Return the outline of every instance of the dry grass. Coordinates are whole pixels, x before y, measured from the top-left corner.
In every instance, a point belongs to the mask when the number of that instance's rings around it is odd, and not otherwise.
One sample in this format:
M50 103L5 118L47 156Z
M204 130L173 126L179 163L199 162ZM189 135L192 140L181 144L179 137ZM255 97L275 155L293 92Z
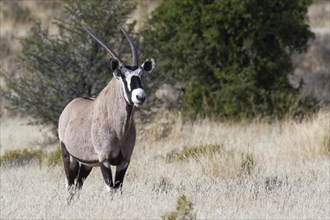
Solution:
M325 0L314 0L313 4L309 7L308 11L309 23L313 30L314 31L320 33L325 32L329 33L330 19L329 21L330 13L330 2Z
M289 120L282 122L267 123L259 122L247 124L224 124L206 120L188 124L181 123L180 115L166 113L169 125L160 120L158 126L168 126L165 132L160 130L154 133L140 130L140 135L125 181L122 193L106 192L101 173L99 168L95 168L87 179L83 188L73 199L69 205L67 201L68 194L65 190L63 166L48 167L45 163L41 168L36 162L22 167L1 167L1 186L0 191L1 219L49 219L53 218L61 219L159 219L175 210L177 200L184 195L192 203L193 215L198 219L258 218L265 219L283 218L298 219L328 219L330 215L330 183L329 150L330 116L329 112L321 112L300 123ZM148 126L157 127L157 122ZM172 156L173 160L168 160L168 156ZM160 114L159 119L164 117Z

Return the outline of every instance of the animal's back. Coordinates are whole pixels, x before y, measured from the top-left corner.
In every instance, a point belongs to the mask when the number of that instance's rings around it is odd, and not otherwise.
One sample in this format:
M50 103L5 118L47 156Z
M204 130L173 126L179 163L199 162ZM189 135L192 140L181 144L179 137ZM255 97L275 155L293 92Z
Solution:
M97 161L98 157L94 149L93 145L91 141L91 129L93 109L94 100L82 98L76 98L67 105L60 116L59 121L59 127L58 129L60 141L64 143L67 149L71 155L78 159L85 161Z

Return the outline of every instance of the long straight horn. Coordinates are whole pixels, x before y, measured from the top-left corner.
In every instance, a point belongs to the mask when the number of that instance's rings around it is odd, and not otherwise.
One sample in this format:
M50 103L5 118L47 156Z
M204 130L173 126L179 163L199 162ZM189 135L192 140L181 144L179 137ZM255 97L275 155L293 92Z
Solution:
M138 66L138 60L136 48L132 39L125 29L124 28L122 24L119 25L119 26L121 30L125 35L125 36L129 43L131 48L133 58L132 56L132 66Z
M120 66L124 66L124 63L123 62L113 50L108 47L94 31L88 27L82 24L81 25L85 31L87 31L89 34L91 36L101 45L106 49L108 53L110 53L111 56L119 62Z

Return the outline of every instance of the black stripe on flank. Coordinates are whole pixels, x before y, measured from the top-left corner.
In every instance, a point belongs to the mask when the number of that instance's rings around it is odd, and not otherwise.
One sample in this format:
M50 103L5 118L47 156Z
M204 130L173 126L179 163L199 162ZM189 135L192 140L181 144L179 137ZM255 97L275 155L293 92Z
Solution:
M82 96L84 97L80 97L86 100L89 100L94 101L96 99L94 98L88 97Z
M99 160L84 160L76 157L71 154L70 154L74 159L82 163L87 164L91 164L89 165L95 164L99 164L100 163Z
M63 156L67 157L64 159L69 159L69 155L73 157L76 160L83 163L88 164L95 164L99 163L99 160L91 160L89 161L78 158L72 155L67 149L64 143L61 140L61 145L62 151L64 155Z

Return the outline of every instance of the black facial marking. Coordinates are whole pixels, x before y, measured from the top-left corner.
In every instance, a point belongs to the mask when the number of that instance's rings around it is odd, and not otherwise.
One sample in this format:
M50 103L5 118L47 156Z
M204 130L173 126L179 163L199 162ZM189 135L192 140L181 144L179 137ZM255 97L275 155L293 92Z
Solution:
M131 105L132 103L130 92L128 89L127 82L125 78L125 76L126 75L122 74L121 73L122 81L124 84L125 93L128 95L128 99L130 100L128 100Z
M131 98L131 93L128 89L127 84L127 82L125 78L125 75L121 73L120 76L121 76L121 80L124 84L125 93L127 94L128 102L129 105L133 105L132 96Z
M133 91L133 90L138 88L142 88L141 80L140 77L136 76L132 76L131 79L131 86L130 84L131 88L131 91Z
M137 67L139 66L125 66L125 68L129 70L134 71L139 68Z

